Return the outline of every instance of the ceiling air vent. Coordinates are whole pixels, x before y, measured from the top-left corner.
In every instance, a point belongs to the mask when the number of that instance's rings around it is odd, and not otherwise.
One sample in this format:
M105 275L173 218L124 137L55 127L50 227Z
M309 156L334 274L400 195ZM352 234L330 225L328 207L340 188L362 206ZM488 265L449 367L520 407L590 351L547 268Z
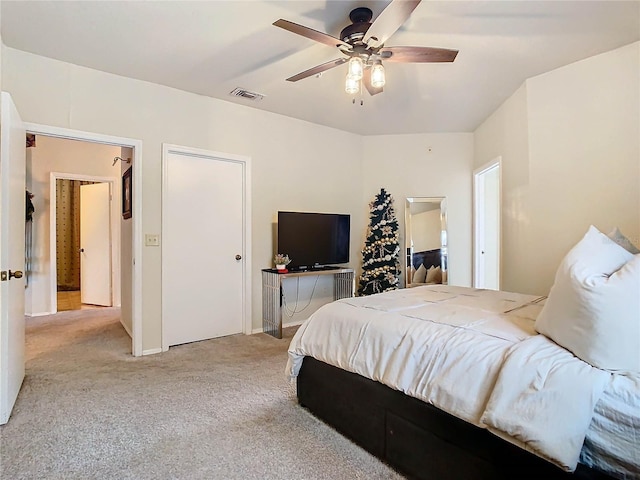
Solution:
M241 97L253 101L259 101L263 99L265 95L254 92L249 91L241 88L237 88L230 92L230 96Z

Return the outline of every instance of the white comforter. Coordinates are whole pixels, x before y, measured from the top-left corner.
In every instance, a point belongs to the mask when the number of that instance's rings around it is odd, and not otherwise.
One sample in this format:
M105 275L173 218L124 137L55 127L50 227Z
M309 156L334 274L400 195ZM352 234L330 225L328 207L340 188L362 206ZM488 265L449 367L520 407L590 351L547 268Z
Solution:
M287 375L296 377L305 355L380 382L433 405L477 426L485 428L571 471L576 468L582 444L597 401L610 377L608 373L591 367L534 330L534 321L542 306L543 297L442 285L436 285L401 290L365 297L343 299L324 306L315 313L299 328L290 345Z

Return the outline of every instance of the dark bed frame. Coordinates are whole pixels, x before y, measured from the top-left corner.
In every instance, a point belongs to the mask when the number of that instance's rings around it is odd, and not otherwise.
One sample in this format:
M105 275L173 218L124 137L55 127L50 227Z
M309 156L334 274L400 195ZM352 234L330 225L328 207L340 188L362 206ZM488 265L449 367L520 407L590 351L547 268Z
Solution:
M579 464L575 473L569 474L548 462L495 436L489 432L454 417L426 403L359 375L342 370L306 356L296 382L299 403L313 414L398 471L412 479L433 480L461 480L528 479L535 480L575 479L604 480L612 477Z
M426 269L430 268L432 266L436 267L439 266L444 269L446 268L446 265L442 265L442 258L441 249L436 249L427 251L414 252L411 259L412 265L416 270L422 265L424 265Z

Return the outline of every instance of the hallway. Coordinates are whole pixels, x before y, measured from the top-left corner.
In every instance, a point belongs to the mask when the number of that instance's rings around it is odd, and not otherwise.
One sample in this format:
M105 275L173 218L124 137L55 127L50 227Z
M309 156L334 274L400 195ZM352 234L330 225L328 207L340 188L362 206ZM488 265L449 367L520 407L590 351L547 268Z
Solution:
M74 310L94 309L105 308L110 308L95 305L85 304L81 304L81 292L78 290L74 291L57 291L57 300L58 312Z

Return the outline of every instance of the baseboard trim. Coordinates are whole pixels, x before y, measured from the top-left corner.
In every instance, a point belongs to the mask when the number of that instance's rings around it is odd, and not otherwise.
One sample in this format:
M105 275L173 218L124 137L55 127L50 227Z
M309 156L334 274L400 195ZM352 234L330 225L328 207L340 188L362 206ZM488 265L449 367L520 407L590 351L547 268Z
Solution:
M294 326L298 326L305 322L308 319L304 319L302 320L283 324L282 328L292 327ZM261 328L253 329L251 332L251 334L263 333L265 329Z
M154 349L143 350L142 354L143 356L148 355L150 355L159 353L163 352L161 348L156 348Z
M40 312L36 313L30 313L32 314L25 313L25 316L30 317L35 317L51 315L55 313L56 312Z
M127 326L122 320L122 315L120 321L120 322L123 327L127 333L130 337L131 338L133 338L132 332L131 331Z
M291 327L295 326L299 326L303 324L307 319L304 319L302 320L289 323L283 324L283 328Z

